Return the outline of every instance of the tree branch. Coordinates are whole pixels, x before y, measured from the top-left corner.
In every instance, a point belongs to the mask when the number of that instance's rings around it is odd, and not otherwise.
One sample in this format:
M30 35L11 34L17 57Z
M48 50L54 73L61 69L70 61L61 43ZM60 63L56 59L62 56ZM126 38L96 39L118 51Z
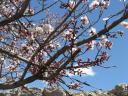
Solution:
M0 89L4 90L9 89L13 89L24 85L32 82L38 79L38 75L34 75L34 76L29 77L23 80L21 80L11 84L0 84Z
M79 46L84 44L88 42L96 39L97 38L98 38L104 34L108 32L119 24L126 19L128 19L128 13L125 14L120 18L114 21L113 23L109 25L105 28L101 30L95 35L87 39L82 40L75 44L75 45Z
M6 54L7 55L13 58L17 58L18 59L25 62L26 63L30 63L28 60L22 57L17 55L18 54L14 54L5 50L1 48L0 49L0 53Z
M24 0L23 4L22 5L20 10L18 11L20 12L16 12L15 15L14 15L11 17L4 20L0 22L0 26L2 26L7 25L7 24L16 20L22 17L25 11L29 4L30 0ZM18 9L17 8L17 10L18 10Z
M58 75L59 75L60 71L61 71L71 62L72 58L75 58L77 54L82 50L78 49L72 54L73 55L68 58L68 59L65 63L61 65L61 67L56 70L56 72L51 75L46 79L51 80L54 78Z

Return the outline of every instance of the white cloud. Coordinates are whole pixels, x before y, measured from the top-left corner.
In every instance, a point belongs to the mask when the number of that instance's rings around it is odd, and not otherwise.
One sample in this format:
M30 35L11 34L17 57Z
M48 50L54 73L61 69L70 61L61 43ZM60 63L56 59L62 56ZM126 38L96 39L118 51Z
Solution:
M94 76L95 74L94 69L93 71L92 67L88 67L90 68L79 68L75 69L75 71L79 71L78 70L82 72L82 76ZM67 70L67 75L72 76L78 76L78 74L76 72L75 75L71 73L68 71Z
M42 81L45 86L49 85L48 84L48 82L43 80L44 81Z

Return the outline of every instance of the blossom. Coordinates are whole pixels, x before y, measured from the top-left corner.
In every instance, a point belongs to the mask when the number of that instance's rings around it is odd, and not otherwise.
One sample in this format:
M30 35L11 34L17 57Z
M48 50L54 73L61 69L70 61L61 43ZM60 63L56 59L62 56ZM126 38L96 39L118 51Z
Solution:
M102 35L101 37L101 41L99 42L100 46L106 47L106 48L110 49L112 46L113 45L112 42L109 41L105 35Z
M102 39L106 39L107 38L106 35L102 35L101 38Z
M14 65L10 65L6 68L11 72L12 72L16 70L16 66Z
M73 47L72 50L72 52L75 52L78 48L77 47Z
M82 0L83 3L85 3L89 0Z
M76 37L76 35L72 33L74 32L74 30L70 28L70 29L67 30L62 34L64 38L66 38L68 40L75 39ZM74 35L75 35L75 36L74 36Z
M101 46L105 46L107 44L105 43L109 41L106 37L104 40L103 38L100 42Z
M27 14L34 15L34 13L35 13L33 9L28 8L26 9L24 14Z
M52 46L50 47L56 49L61 47L60 43L57 41L51 41L49 46Z
M48 56L47 52L43 51L43 55L46 56Z
M108 19L110 18L106 17L102 19L104 20L102 21L105 21L110 20Z
M1 61L2 61L6 60L5 59L3 56L1 59L0 57Z
M120 24L126 28L128 28L128 22L124 21L120 23Z
M110 0L102 0L101 5L101 7L105 9L106 8L110 5Z
M90 36L96 35L97 34L96 29L97 28L91 27L89 31L88 31Z
M43 32L43 28L41 27L36 27L35 30L36 32L41 33Z
M44 33L44 31L42 27L40 26L35 26L35 27L28 30L31 32L30 39L33 40L36 38L39 38L40 35L41 37Z
M72 89L76 89L80 87L80 83L76 82L77 83L73 83L68 86Z
M110 41L105 37L107 36L103 35L101 37L100 46L105 46L106 44L106 42Z
M50 24L45 24L44 23L43 28L44 31L49 33L53 31L54 29L52 25Z
M52 49L53 48L55 47L54 44L51 43L51 45L50 43L48 47Z
M0 18L1 20L2 16L0 13Z
M69 9L73 9L74 8L76 4L75 0L70 0L69 3Z
M98 6L99 6L100 3L99 0L96 0L92 1L92 3L88 6L92 9L94 9Z
M87 25L89 22L88 17L86 15L81 17L81 22L83 25Z
M86 49L90 49L93 50L96 43L96 42L97 41L93 40L89 42L84 45L88 48Z
M60 48L61 46L59 42L56 42L55 44L56 48Z

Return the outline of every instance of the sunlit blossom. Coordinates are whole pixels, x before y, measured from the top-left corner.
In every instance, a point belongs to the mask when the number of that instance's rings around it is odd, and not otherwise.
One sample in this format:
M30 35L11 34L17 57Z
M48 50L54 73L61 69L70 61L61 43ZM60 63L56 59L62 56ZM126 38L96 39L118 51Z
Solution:
M102 0L101 5L101 7L105 9L106 8L110 5L110 0Z
M40 33L44 32L43 31L43 28L41 27L36 27L35 30L36 31Z
M10 65L6 68L11 72L12 72L16 70L16 66L14 65Z
M53 31L54 29L54 27L50 24L45 24L44 23L43 28L44 31L49 33Z
M89 42L84 45L88 48L86 49L90 49L93 50L96 43L96 42L97 41L93 40Z
M108 19L110 18L106 17L102 19L104 20L102 21L105 21L110 20Z
M69 0L69 9L73 9L75 7L76 3L76 1L74 0Z
M96 35L97 34L96 29L97 28L91 27L88 31L90 36Z
M86 15L81 17L81 22L83 25L87 25L89 22L88 17Z
M65 38L68 40L75 39L76 38L76 34L72 33L74 32L74 30L70 28L70 29L67 30L62 34L64 37Z
M98 5L99 6L100 3L99 0L93 0L89 6L91 9L95 9Z
M126 28L128 28L128 22L124 21L120 23L120 24Z

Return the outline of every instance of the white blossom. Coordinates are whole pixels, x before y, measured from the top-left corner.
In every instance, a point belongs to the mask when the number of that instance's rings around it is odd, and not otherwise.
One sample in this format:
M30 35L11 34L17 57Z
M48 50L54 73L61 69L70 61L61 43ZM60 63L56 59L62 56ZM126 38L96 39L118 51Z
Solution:
M102 35L101 37L101 41L99 42L100 46L106 46L106 42L110 42L109 41L105 35Z
M35 15L34 14L34 10L29 8L27 8L24 13L25 14Z
M124 21L120 23L120 24L126 28L128 28L128 22Z
M97 41L93 40L85 44L86 47L92 50L94 49L96 42Z
M62 34L64 38L66 38L68 40L75 39L76 38L76 34L72 33L75 31L73 29L69 29L67 30Z
M75 52L78 48L77 47L73 47L72 50L72 52Z
M106 17L102 19L104 20L102 21L105 21L110 20L108 19L110 18Z
M50 47L53 48L55 47L54 44L49 44Z
M89 35L92 36L97 34L96 29L97 28L91 27L88 32L89 32Z
M55 42L55 44L56 48L60 48L61 46L59 42Z
M83 25L87 25L89 22L88 17L86 15L81 17L81 22Z
M52 25L50 24L45 24L44 23L43 28L44 31L49 33L53 31L54 29Z
M37 27L36 26L35 31L39 33L43 33L43 28L41 27Z
M73 9L74 8L76 4L75 0L69 0L69 9Z
M106 35L102 35L101 38L102 39L106 39Z
M2 16L0 13L0 18L1 20Z
M92 9L94 9L98 6L99 6L100 3L99 0L96 0L92 1L92 3L88 6Z
M103 7L104 9L108 7L110 4L110 0L102 0L101 5L102 5L102 9Z
M12 72L16 70L16 66L14 65L10 65L6 68L11 72Z
M2 62L3 61L5 60L4 57L2 57L0 58Z

